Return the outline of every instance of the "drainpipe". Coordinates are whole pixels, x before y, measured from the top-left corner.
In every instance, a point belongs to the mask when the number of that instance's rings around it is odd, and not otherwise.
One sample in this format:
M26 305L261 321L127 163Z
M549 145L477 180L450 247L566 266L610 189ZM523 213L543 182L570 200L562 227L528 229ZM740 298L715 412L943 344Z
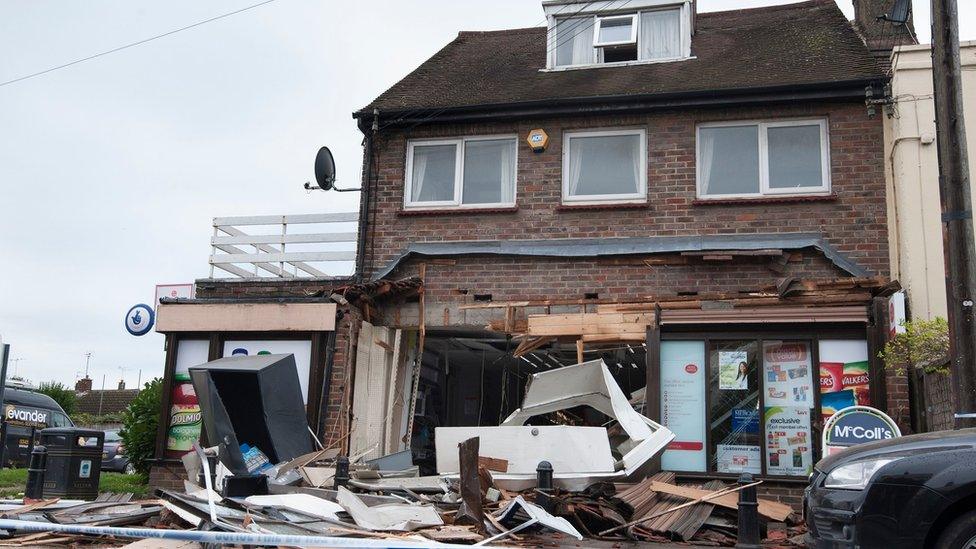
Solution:
M379 119L380 113L379 109L374 109L373 114L374 115L371 128L367 130L363 124L364 120L360 119L358 125L364 136L363 176L357 240L357 263L354 278L361 283L366 277L365 272L365 249L371 191L370 185L372 180L373 170L373 144L375 135L379 129Z

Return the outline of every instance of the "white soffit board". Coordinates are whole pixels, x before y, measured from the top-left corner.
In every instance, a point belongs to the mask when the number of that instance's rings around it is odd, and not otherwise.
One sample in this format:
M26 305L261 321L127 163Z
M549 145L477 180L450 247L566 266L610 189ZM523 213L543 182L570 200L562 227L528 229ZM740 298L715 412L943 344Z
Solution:
M336 303L195 303L173 304L160 304L157 310L156 331L161 333L184 332L236 331L241 332L311 331L334 331L335 327Z
M470 438L479 437L479 456L508 459L508 474L527 474L534 478L539 461L549 461L557 472L611 474L614 470L614 462L606 429L601 427L557 426L511 426L507 427L439 427L435 429L435 442L437 469L440 474L459 473L458 444Z

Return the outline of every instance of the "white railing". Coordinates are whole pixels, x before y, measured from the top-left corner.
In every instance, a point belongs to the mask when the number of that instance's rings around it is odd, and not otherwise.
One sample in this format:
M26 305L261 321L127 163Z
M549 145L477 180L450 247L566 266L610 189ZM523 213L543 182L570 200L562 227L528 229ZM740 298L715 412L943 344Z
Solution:
M321 264L355 261L356 226L358 212L340 213L228 217L218 217L213 220L214 233L211 242L210 277L214 279L216 268L237 278L260 278L273 277L282 278L335 276L336 272ZM248 227L247 233L240 227ZM321 267L334 272L322 271ZM262 234L248 234L257 231Z

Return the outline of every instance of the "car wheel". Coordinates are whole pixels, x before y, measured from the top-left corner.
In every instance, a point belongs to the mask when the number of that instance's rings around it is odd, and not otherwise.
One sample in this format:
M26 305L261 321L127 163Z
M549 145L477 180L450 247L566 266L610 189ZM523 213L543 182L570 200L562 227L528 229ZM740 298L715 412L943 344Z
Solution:
M127 463L123 469L123 473L127 475L132 475L137 473L135 466L131 463Z
M939 537L935 547L937 549L976 549L976 511L970 511L951 522Z

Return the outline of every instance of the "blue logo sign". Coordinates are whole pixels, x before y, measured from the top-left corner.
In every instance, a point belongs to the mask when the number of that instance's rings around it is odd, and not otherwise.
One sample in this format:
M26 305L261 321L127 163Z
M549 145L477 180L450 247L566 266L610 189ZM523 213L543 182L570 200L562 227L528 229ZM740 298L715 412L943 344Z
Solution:
M131 308L126 315L125 320L125 328L132 336L141 336L147 334L152 328L154 324L154 313L151 307L145 304L137 304Z
M759 433L759 414L758 410L750 409L737 408L732 410L732 429L734 433Z
M824 428L824 446L845 447L852 446L864 443L894 438L901 436L900 430L891 418L882 412L873 408L865 406L853 406L843 409L834 414L827 422Z

